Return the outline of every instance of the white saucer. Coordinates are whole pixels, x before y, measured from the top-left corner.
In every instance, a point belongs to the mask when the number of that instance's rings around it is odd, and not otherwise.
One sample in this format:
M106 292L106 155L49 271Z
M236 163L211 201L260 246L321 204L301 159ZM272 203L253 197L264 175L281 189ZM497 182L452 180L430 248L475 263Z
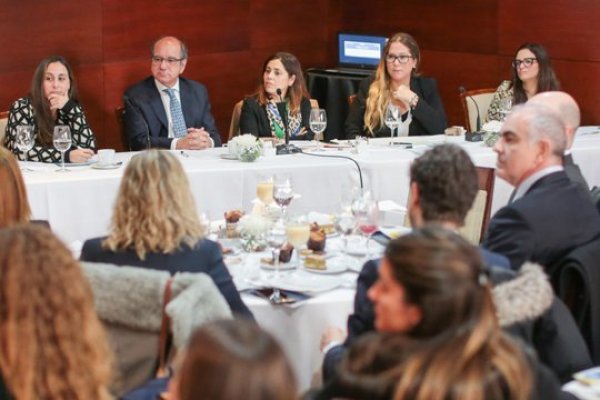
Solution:
M289 262L285 263L280 262L279 267L279 271L283 271L295 269L297 267L296 266L293 262ZM261 261L260 266L260 268L267 270L274 271L276 270L275 266L270 264L262 263Z
M357 265L360 267L359 262L349 257L333 257L326 260L326 269L324 270L313 269L302 266L302 269L307 272L318 274L337 274L342 273L348 271L356 271Z
M92 167L90 168L104 170L116 169L122 166L122 162L118 162L120 163L108 164L104 164L96 163L90 166Z
M233 154L226 153L222 153L221 155L220 153L220 158L228 160L239 160L237 156Z

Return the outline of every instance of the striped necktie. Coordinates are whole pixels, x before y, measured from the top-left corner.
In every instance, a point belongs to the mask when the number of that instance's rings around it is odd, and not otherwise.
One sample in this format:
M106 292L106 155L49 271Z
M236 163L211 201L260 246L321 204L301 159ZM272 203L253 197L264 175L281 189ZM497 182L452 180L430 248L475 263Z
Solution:
M163 89L169 95L170 101L170 110L173 127L174 137L179 138L186 136L187 132L186 124L184 118L179 100L176 98L175 90L170 88L171 89Z

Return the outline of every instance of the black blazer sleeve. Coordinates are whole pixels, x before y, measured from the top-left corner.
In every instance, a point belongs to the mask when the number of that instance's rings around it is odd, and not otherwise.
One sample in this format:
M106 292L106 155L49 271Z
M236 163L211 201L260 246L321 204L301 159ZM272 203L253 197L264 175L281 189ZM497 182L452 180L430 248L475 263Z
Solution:
M192 127L197 128L204 128L209 134L214 143L214 147L221 147L221 138L211 111L211 105L209 99L207 88L203 84L180 77L180 85L182 100L182 107L186 120L188 128ZM194 100L188 103L183 96L193 96ZM192 123L188 122L188 117L193 114ZM187 94L183 91L187 89Z
M302 118L302 124L306 131L304 135L297 137L293 140L311 140L314 138L314 134L310 128L310 115L312 107L309 99L303 96L301 103L300 109Z
M411 89L420 97L416 107L412 111L412 116L413 120L409 128L410 135L428 135L443 134L447 125L447 121L442 101L438 91L436 80L432 78L424 78L418 77L412 79L411 85Z
M357 288L354 303L354 312L349 316L347 325L348 335L345 344L347 346L351 345L354 340L363 334L374 330L374 311L372 302L368 297L368 291L378 279L378 273L379 259L367 261L360 272L357 282Z
M522 264L531 258L535 244L535 236L529 224L523 215L513 208L508 206L499 210L494 216L490 222L486 235L482 243L482 247L491 251L499 253L507 257L513 270L519 270Z
M373 77L367 77L360 82L358 91L354 102L350 106L348 115L345 124L345 129L346 139L352 139L356 136L363 135L365 134L363 121L366 108L366 102L370 85L373 81Z
M271 137L270 127L269 126L267 116L265 111L254 97L246 97L243 102L241 112L239 125L241 134L249 133L259 137Z

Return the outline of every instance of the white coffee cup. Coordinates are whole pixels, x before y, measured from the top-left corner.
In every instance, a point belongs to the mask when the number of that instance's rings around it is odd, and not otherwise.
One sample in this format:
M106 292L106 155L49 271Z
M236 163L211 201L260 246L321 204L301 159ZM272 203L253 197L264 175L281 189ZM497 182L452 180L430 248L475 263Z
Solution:
M98 157L98 163L101 165L113 165L114 161L115 151L114 149L102 149L97 151Z

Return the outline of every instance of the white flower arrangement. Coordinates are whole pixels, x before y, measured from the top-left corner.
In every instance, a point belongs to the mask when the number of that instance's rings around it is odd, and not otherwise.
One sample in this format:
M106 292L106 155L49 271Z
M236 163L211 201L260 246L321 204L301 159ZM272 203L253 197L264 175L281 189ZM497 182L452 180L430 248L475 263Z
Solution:
M242 247L247 251L258 251L263 250L266 246L266 235L272 226L272 221L264 216L257 214L249 214L251 215L246 215L239 220L238 227L242 241Z
M271 229L272 225L272 221L264 216L256 214L250 214L242 217L239 221L238 225L238 229L242 235L253 236L258 236L262 235L266 233Z
M486 132L484 138L484 144L489 147L493 147L498 140L500 136L500 132L502 125L502 121L491 120L487 122L482 126L482 131Z
M235 137L228 142L228 146L231 150L241 161L250 162L255 161L261 154L263 145L261 141L255 136L251 134L243 134Z

